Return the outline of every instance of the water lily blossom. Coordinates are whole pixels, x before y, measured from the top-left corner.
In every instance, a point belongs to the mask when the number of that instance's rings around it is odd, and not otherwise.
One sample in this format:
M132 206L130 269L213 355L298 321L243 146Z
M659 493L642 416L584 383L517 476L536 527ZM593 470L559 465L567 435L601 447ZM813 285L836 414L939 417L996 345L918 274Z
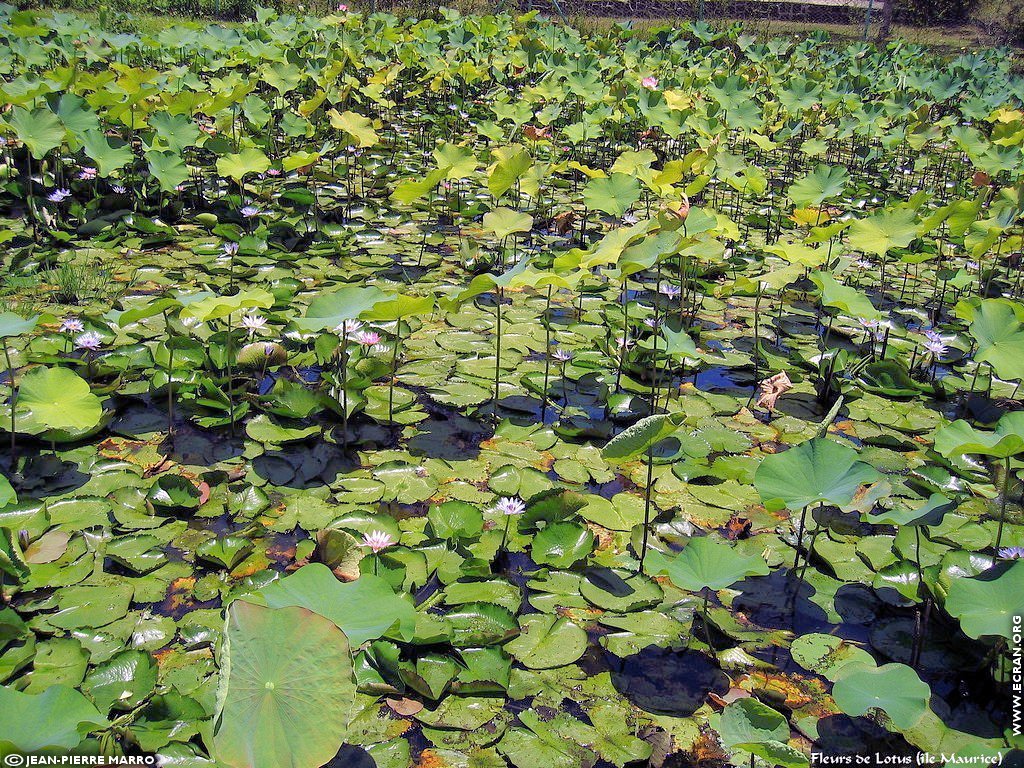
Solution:
M651 89L656 89L659 84L659 79L653 76L647 76L642 79L641 84L644 88Z
M250 337L253 337L264 329L268 322L265 317L258 315L247 315L242 318L241 323L247 330Z
M102 345L102 338L99 333L90 331L83 333L76 337L75 342L76 347L84 350L95 351L99 349Z
M1024 559L1024 547L1018 546L1013 546L1011 547L1001 547L998 552L998 558L1006 560L1013 560Z
M501 497L495 506L495 510L507 516L518 515L524 513L526 509L525 505L519 498L513 497Z
M355 334L354 339L357 343L365 347L372 347L378 345L382 339L378 333L370 331L361 331Z
M84 331L84 323L80 318L74 317L67 317L62 320L59 331L63 333L80 333Z
M557 361L563 363L567 363L573 359L573 355L572 351L560 348L556 348L552 353L552 358Z
M369 533L364 533L363 538L363 546L369 547L375 555L387 548L391 547L396 543L389 533L377 530Z
M59 188L51 192L47 197L47 201L55 203L60 203L71 197L71 193L69 189L65 188Z

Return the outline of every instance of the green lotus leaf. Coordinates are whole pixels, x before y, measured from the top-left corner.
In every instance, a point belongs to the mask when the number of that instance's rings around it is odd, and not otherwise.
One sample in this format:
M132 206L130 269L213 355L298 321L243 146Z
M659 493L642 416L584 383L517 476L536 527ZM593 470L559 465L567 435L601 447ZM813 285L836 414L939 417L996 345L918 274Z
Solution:
M399 294L394 294L380 301L374 303L373 307L365 311L361 316L365 320L369 321L386 322L394 321L413 316L425 316L430 314L434 307L434 300L433 296L421 297Z
M873 664L873 658L868 652L834 635L811 633L795 638L791 646L791 653L795 661L806 670L822 675L828 680L835 681L840 670L848 664Z
M843 667L838 674L832 693L837 705L844 713L853 716L861 716L876 708L885 712L896 727L902 729L911 728L928 710L931 691L912 668L902 664L891 663L876 667L866 664L850 664Z
M255 309L265 309L271 307L275 301L272 294L261 288L254 288L241 291L231 296L208 295L194 302L187 304L181 312L182 318L191 318L204 322L221 319L244 310Z
M0 709L5 713L0 722L0 753L7 755L13 749L20 753L34 753L49 748L72 749L78 746L87 734L108 725L106 720L89 700L79 692L65 685L57 684L36 695L19 692L13 688L0 686Z
M427 519L433 535L438 538L454 540L464 538L472 538L480 535L483 529L483 514L479 506L465 502L453 500L432 506L427 514Z
M0 575L6 574L14 579L15 583L21 584L28 580L31 572L28 563L26 562L15 532L6 527L0 527Z
M242 149L240 152L228 154L218 159L216 163L217 174L241 182L247 175L266 172L270 167L270 161L262 151L251 147Z
M458 647L490 646L503 643L518 632L518 625L511 611L498 605L486 603L467 603L446 614L446 621L453 629L452 644Z
M813 171L793 183L788 190L789 197L798 206L819 206L827 200L842 194L850 178L846 168L818 164Z
M905 507L888 510L878 514L865 514L862 519L873 524L886 524L900 526L931 526L940 524L944 516L956 508L956 504L941 494L936 493L931 495L924 504L916 507Z
M907 247L917 236L917 228L915 210L908 208L898 208L873 214L865 218L854 221L849 230L849 240L852 248L884 258L891 249Z
M17 337L34 329L40 316L34 315L28 318L24 318L11 312L4 312L0 314L0 339L5 338Z
M69 369L56 367L37 367L25 374L21 381L17 403L18 429L34 433L49 430L90 430L99 423L103 415L101 400L93 394L88 383Z
M345 286L336 291L318 296L311 301L303 318L295 321L307 330L316 331L338 327L346 320L355 320L372 309L379 302L385 299L389 296L375 287Z
M533 226L533 217L528 214L520 212L507 208L497 208L484 215L483 220L484 227L494 233L495 237L501 240L513 234L523 232L529 232Z
M403 640L411 639L415 628L416 612L407 596L396 594L386 580L370 575L363 575L357 580L347 584L339 582L329 568L319 563L313 563L300 568L290 575L266 586L246 599L259 602L273 608L297 606L310 610L334 622L345 634L354 646L388 635Z
M958 420L942 427L935 432L934 447L937 452L948 457L954 457L969 454L990 456L999 459L1005 459L1024 452L1024 412L1012 411L1003 415L992 432L975 430L967 421Z
M969 332L977 343L977 350L974 357L977 363L988 362L1000 377L1010 380L1024 380L1024 325L1013 305L1001 300L984 300L978 307L969 326Z
M356 696L348 639L334 623L301 607L270 608L238 601L228 608L221 686L212 750L218 762L232 768L315 768L332 759L344 741Z
M16 106L11 111L5 122L12 128L18 139L24 143L35 159L41 159L51 150L57 148L63 143L66 132L65 127L57 116L49 109L37 109L31 112L21 107Z
M948 613L959 620L963 632L973 638L988 636L1011 639L1013 632L1013 616L1021 613L1024 606L1024 562L1014 561L1009 566L985 571L973 577L962 575L955 576L949 583L945 606Z
M321 429L319 425L295 428L283 426L273 421L265 415L260 415L253 418L246 423L246 434L252 439L262 443L282 445L305 440L312 436L320 433Z
M244 536L217 536L202 543L195 550L197 557L225 568L231 570L243 561L255 548L254 542Z
M882 320L882 315L873 305L867 296L862 292L852 287L841 284L829 273L817 271L811 274L811 279L819 288L821 292L820 300L823 306L833 308L848 316L868 320Z
M80 138L86 154L95 162L99 176L106 177L130 163L134 158L131 147L119 140L112 142L101 132L97 130L85 132Z
M676 586L686 590L698 592L706 588L717 590L724 589L749 576L763 576L769 573L768 565L760 555L745 555L727 543L715 541L707 537L691 538L681 552L673 555L667 555L656 550L649 550L644 568L653 575L667 575Z
M332 127L345 132L355 140L358 147L370 147L376 144L379 138L373 127L372 121L368 118L351 111L339 113L334 108L327 112Z
M765 456L755 474L755 485L763 501L767 504L783 506L791 510L800 510L812 504L821 502L843 507L852 504L863 486L877 481L882 477L872 466L857 460L857 450L824 438L814 438L781 453Z
M621 173L614 173L609 177L591 179L584 188L583 195L584 203L590 208L615 216L621 216L640 199L640 185L637 178Z
M150 172L157 181L161 190L167 193L173 192L189 178L188 168L182 156L177 151L162 151L152 150L145 153L148 168Z

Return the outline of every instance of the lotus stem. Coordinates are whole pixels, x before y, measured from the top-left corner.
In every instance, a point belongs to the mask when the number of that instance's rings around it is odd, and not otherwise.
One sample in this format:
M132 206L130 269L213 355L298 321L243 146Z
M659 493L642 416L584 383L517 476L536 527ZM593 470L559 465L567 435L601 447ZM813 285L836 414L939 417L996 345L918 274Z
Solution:
M167 403L168 425L168 436L173 433L173 351L173 347L169 347L169 351L167 375Z
M497 290L496 319L496 351L494 377L494 410L493 414L496 425L499 419L498 409L500 376L501 352L501 321L502 317L501 308L503 297L503 288L499 286Z
M710 653L713 657L715 650L711 637L709 615L709 591L705 588L703 598L702 617L705 634L705 639Z
M8 370L8 383L11 389L10 406L10 442L11 466L12 472L16 465L17 454L16 437L16 414L15 410L16 398L16 390L14 374L14 370L8 346L4 343L4 353Z
M341 386L342 404L343 410L342 414L343 442L343 449L347 450L348 438L347 434L348 414L347 379L347 368L348 364L347 345L347 330L343 321L341 343L339 373L339 379Z
M795 546L796 550L793 567L794 571L795 571L799 564L803 538L805 527L807 511L806 505L802 510L798 528L796 544Z
M234 402L232 389L233 377L233 368L232 363L233 347L232 324L232 313L228 313L227 318L227 354L226 358L227 374L227 395L229 403L229 410L230 432L232 438L235 434Z
M546 419L546 412L548 405L548 387L550 363L550 346L551 332L549 315L551 302L552 287L549 283L547 292L545 308L543 318L545 329L545 360L543 386L541 420L543 423Z
M642 573L646 556L648 550L649 536L651 503L651 499L653 476L653 446L647 450L647 479L645 489L645 503L644 522L639 563L638 574Z
M389 401L388 420L393 424L394 420L393 416L394 390L395 381L397 374L397 359L401 336L401 325L402 321L400 317L396 320L396 334L392 354L391 375L389 385Z
M1009 455L1004 459L1002 493L1000 507L1000 515L994 547L997 555L1000 547L1005 522L1009 491L1009 480L1011 472L1011 461Z

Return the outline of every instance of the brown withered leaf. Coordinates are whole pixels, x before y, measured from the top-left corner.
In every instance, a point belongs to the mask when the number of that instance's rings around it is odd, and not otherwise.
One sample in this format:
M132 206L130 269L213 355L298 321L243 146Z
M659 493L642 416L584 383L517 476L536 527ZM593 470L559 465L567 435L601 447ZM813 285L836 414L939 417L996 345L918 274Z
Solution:
M793 384L784 370L760 382L759 386L761 394L756 402L757 407L764 407L773 412L776 402L781 395L793 388Z

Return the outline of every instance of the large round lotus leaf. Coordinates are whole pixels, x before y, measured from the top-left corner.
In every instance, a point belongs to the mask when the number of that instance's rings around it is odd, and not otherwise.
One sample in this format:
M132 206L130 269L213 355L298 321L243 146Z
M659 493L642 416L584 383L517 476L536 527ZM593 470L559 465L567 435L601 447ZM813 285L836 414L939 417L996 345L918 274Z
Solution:
M526 667L530 669L546 669L563 666L571 663L582 657L587 645L587 636L585 631L564 617L558 618L551 615L542 615L520 621L520 635L505 645L505 650Z
M79 692L66 686L57 684L37 695L26 694L9 687L0 686L0 709L3 713L0 723L0 755L7 755L14 751L21 753L34 752L50 747L69 749L76 747L88 733L106 725L106 720L89 700Z
M364 312L361 317L369 321L389 322L412 316L426 316L433 310L434 300L433 296L419 297L402 294L395 294L375 303L372 308Z
M1004 300L995 299L983 301L975 313L969 328L970 334L976 339L978 346L974 358L977 363L988 362L999 377L1010 380L1018 380L1024 378L1024 324L1020 320L1013 304Z
M71 370L57 367L51 368L38 367L30 371L22 378L17 402L18 420L17 426L34 432L48 429L67 430L89 430L99 423L103 413L100 399L92 393L89 384Z
M217 716L213 748L218 762L233 768L316 768L331 759L343 744L356 695L348 639L334 623L301 607L268 608L245 602L235 602L229 607L222 667L221 702Z
M416 611L407 596L397 595L383 578L365 574L352 583L340 583L329 568L322 564L315 563L304 566L285 578L268 585L247 600L260 600L270 607L298 606L306 608L334 622L355 646L379 638L385 634L404 640L411 639L415 629Z
M250 309L270 308L274 302L274 296L262 288L255 288L242 291L231 296L208 295L201 299L185 306L181 313L182 318L190 318L205 322L225 318L229 315Z
M556 568L568 568L586 557L593 549L595 538L593 533L589 528L570 522L560 522L547 526L535 535L531 552L533 560L540 565L550 565Z
M315 331L334 328L340 325L346 320L353 320L358 318L365 312L373 308L376 303L386 298L386 294L374 287L344 286L336 291L318 296L311 301L304 318L296 319L296 323L305 329Z
M718 590L726 588L748 576L769 574L768 564L758 555L745 555L725 542L718 542L706 537L690 539L683 551L673 555L667 555L655 550L648 552L645 567L648 572L655 575L667 575L672 582L683 589L698 591L707 588Z
M767 504L784 506L792 510L800 510L818 501L842 507L851 504L862 486L880 479L880 474L872 466L857 460L857 453L853 448L822 438L814 438L782 453L766 456L755 473L755 485L763 501Z
M788 190L789 197L796 205L801 207L821 205L825 200L842 194L849 179L849 175L845 167L836 167L823 164L818 164L813 171L802 177L793 183Z
M38 319L38 314L26 319L7 311L0 314L0 338L16 337L28 332L34 328Z
M865 715L871 708L878 708L885 712L897 728L906 729L914 725L928 709L931 692L929 686L921 680L913 669L903 664L891 663L876 667L865 664L853 664L845 666L840 673L833 687L833 697L837 705L846 714L853 716Z
M967 454L987 455L996 458L1006 458L1024 452L1024 411L1012 411L1002 416L992 432L976 430L967 422L963 420L954 421L936 431L934 441L935 450L945 456L952 457Z
M1024 606L1024 562L1014 561L1011 565L986 571L972 578L962 576L953 578L949 586L945 606L950 615L958 619L965 634L971 637L996 636L1008 639L1012 637L1012 616L1021 613Z

